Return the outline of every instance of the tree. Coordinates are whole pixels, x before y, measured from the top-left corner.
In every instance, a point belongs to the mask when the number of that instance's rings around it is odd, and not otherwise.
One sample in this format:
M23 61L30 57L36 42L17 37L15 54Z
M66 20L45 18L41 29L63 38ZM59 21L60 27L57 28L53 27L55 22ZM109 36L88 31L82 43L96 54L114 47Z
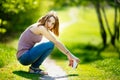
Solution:
M100 49L103 50L107 47L107 44L107 33L105 29L105 26L106 28L107 26L107 31L109 31L110 37L111 38L110 42L108 42L109 43L111 43L117 50L119 54L119 59L120 57L120 53L119 48L116 47L115 41L118 40L119 40L120 35L119 37L120 32L119 34L120 30L119 32L120 28L119 30L120 27L119 22L120 24L120 20L118 15L119 13L120 15L120 11L118 14L118 11L120 8L119 4L120 4L117 0L111 1L106 2L108 5L109 3L109 5L114 7L114 26L113 24L114 28L114 32L112 34L112 32L109 25L108 21L106 17L106 13L104 7L104 6L107 4L103 5L103 1L105 3L105 1L99 0L97 1L92 1L92 2L95 6L96 12L98 16L98 19L100 24L101 34L104 46L102 46L104 47ZM104 16L103 17L105 20L105 22L106 26L103 24L103 21L102 17L101 13L102 11ZM97 54L100 55L100 53ZM110 5L111 4L113 5Z
M52 2L47 3L49 2L45 0L1 0L0 3L0 41L6 41L6 37L7 39L10 35L11 33L13 36L13 32L14 34L22 31L32 23L36 21L37 21L37 20L42 14L43 13L46 11L48 11L50 6L52 5L50 3ZM13 37L12 35L11 37Z

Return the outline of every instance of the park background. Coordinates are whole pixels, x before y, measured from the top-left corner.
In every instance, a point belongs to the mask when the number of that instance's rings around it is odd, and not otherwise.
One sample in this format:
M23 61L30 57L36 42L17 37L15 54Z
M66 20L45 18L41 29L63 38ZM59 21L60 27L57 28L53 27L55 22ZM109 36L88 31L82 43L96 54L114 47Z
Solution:
M120 1L118 0L1 0L0 3L0 80L11 80L18 79L16 80L26 79L24 80L31 79L38 79L39 75L27 74L28 73L19 72L15 72L15 70L23 70L27 71L27 67L24 67L17 62L16 55L17 45L20 34L30 25L36 22L40 17L44 15L48 12L52 10L56 11L59 17L60 23L60 27L64 28L60 31L60 35L59 38L73 54L79 57L80 61L78 68L76 70L72 71L73 75L77 73L79 75L73 79L76 80L119 80L120 78L120 24ZM50 57L56 60L57 64L59 65L69 74L71 73L71 69L67 65L67 58L59 51L55 48ZM17 74L19 75L14 75Z

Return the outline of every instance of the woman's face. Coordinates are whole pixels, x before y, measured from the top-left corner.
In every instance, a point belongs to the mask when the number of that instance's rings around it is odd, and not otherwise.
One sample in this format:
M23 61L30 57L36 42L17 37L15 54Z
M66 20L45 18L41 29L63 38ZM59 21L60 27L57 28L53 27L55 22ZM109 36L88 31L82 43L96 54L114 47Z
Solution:
M50 17L45 23L45 27L50 30L54 27L55 23L55 21L54 17Z

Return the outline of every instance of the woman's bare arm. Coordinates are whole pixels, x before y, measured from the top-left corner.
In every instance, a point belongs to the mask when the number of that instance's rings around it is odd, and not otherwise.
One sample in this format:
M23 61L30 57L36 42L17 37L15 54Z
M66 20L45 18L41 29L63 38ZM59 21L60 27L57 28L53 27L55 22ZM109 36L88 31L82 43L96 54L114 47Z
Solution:
M43 26L40 26L39 29L41 34L47 38L48 40L52 41L59 50L63 53L68 56L70 55L67 48L57 39Z
M71 66L73 66L73 60L77 60L75 61L79 62L79 59L72 54L63 44L50 33L44 26L39 26L39 29L38 29L42 35L46 37L48 40L52 41L59 50L66 55L67 55L68 58L70 63L68 64Z

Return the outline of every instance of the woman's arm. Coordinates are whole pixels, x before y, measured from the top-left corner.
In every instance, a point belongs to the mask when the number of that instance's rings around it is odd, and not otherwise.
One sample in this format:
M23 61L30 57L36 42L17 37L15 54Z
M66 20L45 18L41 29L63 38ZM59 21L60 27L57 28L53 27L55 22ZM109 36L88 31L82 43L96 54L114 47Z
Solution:
M79 59L72 54L64 45L51 34L44 26L39 26L39 30L41 34L45 36L48 40L52 41L59 50L66 55L67 55L68 58L70 62L70 64L68 65L72 66L73 62L73 60L77 60L75 61L79 62Z

